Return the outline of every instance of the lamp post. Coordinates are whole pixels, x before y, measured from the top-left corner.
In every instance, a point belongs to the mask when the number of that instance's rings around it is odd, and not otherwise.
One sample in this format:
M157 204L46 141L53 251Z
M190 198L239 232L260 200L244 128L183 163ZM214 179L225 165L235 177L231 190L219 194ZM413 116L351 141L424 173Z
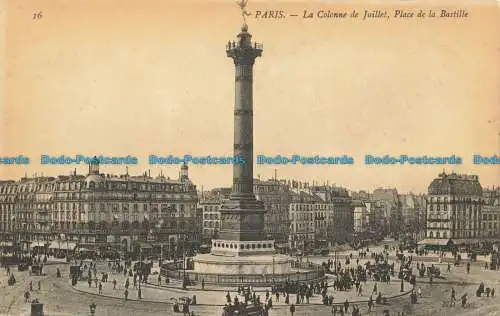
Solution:
M183 256L183 287L185 290L187 286L186 273L186 255L185 242L185 238L184 234L182 238Z
M336 275L337 271L337 250L335 250L334 253L334 272Z
M97 304L93 303L89 305L90 313L91 316L94 316L95 314L96 309L96 305Z
M156 226L157 232L157 239L160 243L160 258L159 262L162 262L163 260L163 244L161 238L161 233L162 227L164 223L163 219L162 218Z
M272 270L273 278L275 274L275 254L274 252L272 257L273 259L272 263L273 262Z

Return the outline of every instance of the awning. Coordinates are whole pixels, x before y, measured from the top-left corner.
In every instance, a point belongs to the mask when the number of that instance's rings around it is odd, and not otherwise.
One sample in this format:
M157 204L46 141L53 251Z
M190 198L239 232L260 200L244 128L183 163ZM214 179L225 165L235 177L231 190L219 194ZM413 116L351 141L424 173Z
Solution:
M481 243L483 242L483 240L473 239L455 239L453 240L455 245L463 245L461 244L469 245Z
M1 241L0 243L0 247L11 247L13 246L13 242L9 241Z
M31 243L30 248L41 247L45 247L45 242L39 241L35 241Z
M484 242L491 243L496 243L500 242L500 238L483 238L485 239L481 239L480 243L486 243Z
M446 246L452 240L448 239L423 239L416 244L421 245L439 246Z
M93 242L95 243L90 242L86 243L81 243L80 241L79 245L82 248L91 248L106 247L110 246L110 244L106 242Z
M141 243L140 246L141 249L151 249L153 248L151 244L145 243Z
M78 252L96 252L95 250L91 250L86 248L80 248L79 247Z
M60 241L54 241L50 244L49 249L72 250L73 250L76 248L76 244L72 242Z
M276 243L275 246L277 248L289 248L290 246L290 244L288 243Z

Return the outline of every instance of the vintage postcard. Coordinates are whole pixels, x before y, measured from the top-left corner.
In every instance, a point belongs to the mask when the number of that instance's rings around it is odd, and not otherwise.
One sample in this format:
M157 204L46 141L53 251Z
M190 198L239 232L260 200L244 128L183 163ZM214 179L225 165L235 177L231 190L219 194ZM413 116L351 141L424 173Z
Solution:
M500 304L495 293L500 287L500 20L498 0L423 1L189 0L0 0L0 274L0 315L260 315L324 316L328 315L496 315Z

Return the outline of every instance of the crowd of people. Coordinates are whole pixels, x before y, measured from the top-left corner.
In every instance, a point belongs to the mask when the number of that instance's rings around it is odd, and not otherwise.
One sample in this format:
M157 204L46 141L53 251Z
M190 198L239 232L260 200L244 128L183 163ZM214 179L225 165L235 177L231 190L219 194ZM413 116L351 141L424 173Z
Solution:
M357 252L356 258L352 253L341 258L336 256L323 263L325 270L330 274L332 281L329 285L325 280L307 283L296 281L288 281L274 284L269 290L261 292L257 291L250 287L240 286L232 296L230 292L225 293L226 301L224 309L227 316L232 312L252 306L260 310L262 315L266 316L275 303L281 301L290 306L290 311L300 304L309 304L312 297L319 296L323 304L331 307L331 314L336 315L360 315L359 304L352 303L347 299L335 300L336 292L349 291L355 291L355 295L368 297L368 311L372 311L374 305L387 305L387 300L380 290L380 284L390 284L392 279L401 284L401 292L405 292L405 281L414 287L411 296L412 303L416 303L416 298L422 298L422 287L416 287L416 274L423 278L426 274L431 284L434 278L440 278L440 270L433 264L426 265L422 262L416 262L411 254L406 255L394 248L396 255L396 260L390 262L388 249L378 252L371 251L367 248ZM141 262L134 264L129 260L124 261L117 259L103 264L100 272L95 261L79 261L74 263L81 267L82 275L86 277L89 287L95 287L98 294L103 294L103 288L105 284L112 284L113 290L122 291L125 300L129 299L130 291L136 291L138 299L144 299L141 284L147 283L151 275L152 264ZM195 315L188 310L190 305L195 303L192 299L174 304L174 311L186 315ZM486 287L482 282L476 292L476 296L495 297L495 289L491 287ZM30 259L30 266L42 266L47 260L47 256L35 256ZM25 300L29 302L33 288L33 281L30 281L29 286L25 293ZM118 285L117 275L123 275L124 282L122 287ZM468 298L466 293L461 298L462 306L466 305ZM453 288L451 299L456 302L456 294ZM470 273L471 265L468 261L465 270ZM162 276L158 275L157 283L161 286ZM447 272L451 271L451 265L447 264ZM168 278L163 277L164 282L169 283ZM37 289L41 289L41 284L39 280ZM367 285L367 281L371 281L373 285ZM204 290L204 280L201 286ZM11 278L15 279L12 273Z

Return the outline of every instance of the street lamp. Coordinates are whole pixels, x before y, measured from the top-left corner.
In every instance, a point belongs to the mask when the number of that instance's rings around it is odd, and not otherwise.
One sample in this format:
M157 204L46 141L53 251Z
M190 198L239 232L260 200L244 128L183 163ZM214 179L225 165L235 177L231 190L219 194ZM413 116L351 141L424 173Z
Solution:
M273 262L272 270L273 276L274 278L275 272L275 253L273 253L272 259L273 259L272 263Z
M183 259L183 287L185 290L187 286L186 273L186 257L185 240L185 235L182 235Z
M164 220L162 219L160 219L160 220L156 226L157 232L157 238L160 243L160 258L159 262L162 262L163 258L163 244L160 237L161 231L164 224Z
M94 316L95 314L96 309L96 305L97 304L93 303L89 305L90 313L91 316Z

